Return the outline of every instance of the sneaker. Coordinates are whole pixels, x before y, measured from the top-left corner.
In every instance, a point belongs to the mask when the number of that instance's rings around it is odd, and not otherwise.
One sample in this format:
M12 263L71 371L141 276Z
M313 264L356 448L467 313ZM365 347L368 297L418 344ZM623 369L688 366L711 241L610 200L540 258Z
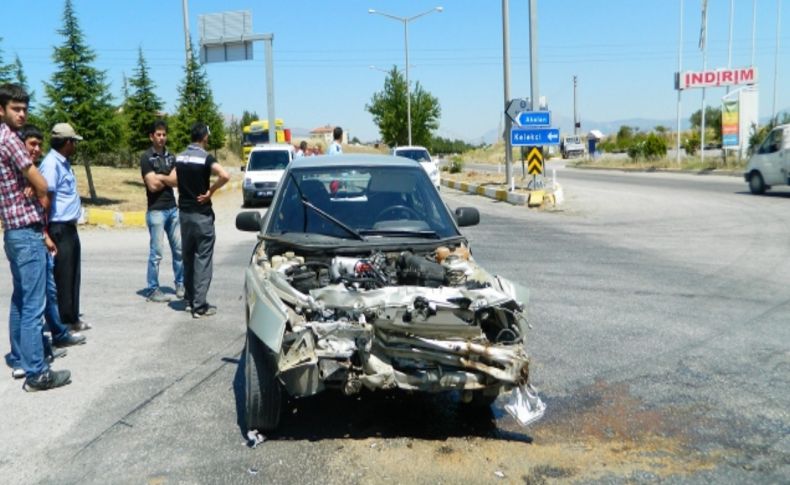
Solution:
M208 306L203 309L195 311L192 314L193 318L198 319L211 316L216 315L217 311L215 306Z
M34 376L27 377L23 386L23 389L27 392L43 391L52 389L63 386L70 383L71 372L67 370L63 370L55 371L51 369Z
M20 368L13 368L12 371L12 377L15 379L20 379L25 377L26 373L24 369Z
M66 337L52 343L53 347L59 347L57 348L67 347L84 344L86 343L86 337L80 333L74 332L70 332Z
M48 364L52 364L52 363L55 359L65 357L67 354L67 349L63 348L52 347L52 355L48 356L47 357L46 359Z
M185 295L185 288L183 284L177 284L176 287L176 297L179 299L183 299Z
M171 301L171 297L163 292L158 288L151 291L147 297L146 301L150 302L161 303L165 303Z
M184 311L190 313L192 313L192 304L186 301Z

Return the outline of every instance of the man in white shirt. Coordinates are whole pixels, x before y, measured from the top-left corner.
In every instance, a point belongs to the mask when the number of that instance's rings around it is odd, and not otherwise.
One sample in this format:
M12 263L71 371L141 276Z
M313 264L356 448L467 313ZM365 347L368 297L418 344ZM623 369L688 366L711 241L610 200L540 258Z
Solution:
M329 146L327 154L331 156L334 155L342 155L343 154L341 143L343 134L343 130L340 126L336 126L333 131L333 143Z

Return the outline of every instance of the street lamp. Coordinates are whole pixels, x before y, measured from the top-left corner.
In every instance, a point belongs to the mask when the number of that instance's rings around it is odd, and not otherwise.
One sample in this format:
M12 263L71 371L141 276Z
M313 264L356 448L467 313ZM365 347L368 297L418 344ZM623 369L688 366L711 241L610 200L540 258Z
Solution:
M438 6L437 7L410 17L401 17L378 11L374 9L369 9L367 13L381 15L388 18L402 22L404 27L404 40L405 62L404 66L406 86L407 86L407 118L408 140L408 144L412 146L412 135L411 112L409 76L408 45L408 23L418 18L434 12L442 13L444 7Z

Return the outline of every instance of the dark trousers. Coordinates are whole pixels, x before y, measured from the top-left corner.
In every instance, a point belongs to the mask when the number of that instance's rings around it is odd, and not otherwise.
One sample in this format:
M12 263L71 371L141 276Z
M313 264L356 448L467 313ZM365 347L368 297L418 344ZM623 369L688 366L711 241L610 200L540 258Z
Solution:
M49 226L49 234L58 249L54 262L54 277L57 290L57 298L61 321L65 324L78 324L80 314L81 254L81 248L76 223L51 222Z
M185 300L192 306L193 311L200 311L208 307L207 296L213 273L213 253L215 241L214 214L203 214L180 211L179 215L180 219L181 240L184 271Z

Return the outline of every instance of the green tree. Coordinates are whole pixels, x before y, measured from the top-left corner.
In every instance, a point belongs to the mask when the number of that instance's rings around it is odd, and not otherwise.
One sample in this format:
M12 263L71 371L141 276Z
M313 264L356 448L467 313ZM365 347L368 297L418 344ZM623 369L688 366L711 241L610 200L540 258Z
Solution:
M14 66L11 64L4 64L3 50L0 46L0 84L10 83L15 81L13 75ZM2 41L2 37L0 37L0 42Z
M191 126L197 122L207 123L211 132L208 149L217 149L223 147L225 142L225 135L223 119L214 101L212 92L205 71L197 60L196 53L197 49L191 49L192 54L185 67L185 76L178 90L179 94L178 106L170 124L170 138L171 146L176 150L181 150L190 143L190 134Z
M141 47L138 52L138 59L137 66L132 77L127 81L130 88L124 103L124 114L129 134L129 147L134 151L141 151L146 149L151 145L148 133L151 126L159 117L163 107L163 103L154 92L156 85L150 77L148 68Z
M106 73L91 66L96 57L94 51L86 43L78 22L71 0L66 0L63 17L63 28L57 31L64 39L63 45L54 48L53 59L56 68L53 73L50 82L43 83L49 103L42 111L48 127L60 122L69 122L84 139L77 151L77 160L84 162L91 199L96 201L96 193L90 170L90 161L100 156L114 152L117 148L120 135L120 125L114 109L108 83L105 81Z
M391 146L408 144L407 107L406 99L407 93L407 86L404 78L394 66L385 80L383 90L373 94L370 103L366 105L366 110L373 115L373 121L378 127L383 141ZM441 112L438 99L423 89L418 81L410 94L412 127L412 143L420 145L429 145L432 138L432 132L438 128L438 120Z
M239 124L242 128L259 119L258 115L255 111L249 112L251 111L244 110L241 118Z
M28 94L30 98L30 102L28 108L28 115L27 123L31 124L39 128L43 133L47 132L44 120L39 115L34 103L35 97L35 92L30 89L22 63L18 55L16 55L14 64L12 65L13 71L13 79L12 81L22 86Z
M705 110L706 137L706 141L717 142L721 142L721 131L722 115L721 108L707 106ZM701 126L701 109L694 112L689 118L692 128L699 130ZM709 139L706 135L709 128L712 132L713 138Z

